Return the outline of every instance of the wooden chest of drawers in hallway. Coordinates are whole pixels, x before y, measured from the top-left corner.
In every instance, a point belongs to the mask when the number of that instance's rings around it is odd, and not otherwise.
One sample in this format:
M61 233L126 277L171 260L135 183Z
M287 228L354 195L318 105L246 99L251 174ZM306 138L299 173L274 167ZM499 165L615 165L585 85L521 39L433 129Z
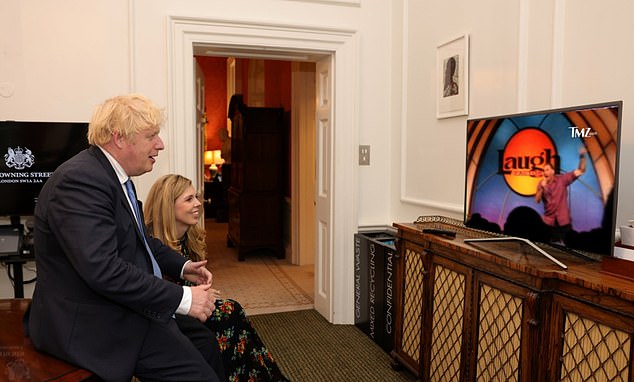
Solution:
M228 244L237 247L239 259L243 260L248 253L255 250L268 250L282 259L285 255L283 245L283 209L284 187L287 182L286 162L288 157L287 136L288 131L284 109L275 108L245 107L241 116L233 124L232 146L231 185L228 192Z

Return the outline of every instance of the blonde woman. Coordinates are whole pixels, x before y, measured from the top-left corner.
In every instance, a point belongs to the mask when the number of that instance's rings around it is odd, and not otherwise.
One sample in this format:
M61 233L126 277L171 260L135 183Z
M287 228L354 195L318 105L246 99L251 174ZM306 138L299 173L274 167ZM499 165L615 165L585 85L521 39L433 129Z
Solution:
M150 189L144 207L144 216L149 234L181 253L187 260L200 261L206 258L206 233L199 221L202 206L190 179L174 174L169 174L158 179ZM208 339L213 342L217 341L221 355L226 381L287 381L253 327L240 304L234 300L217 298L215 304L216 309L204 324L216 337ZM187 331L182 325L194 325L188 318L176 315L176 320L181 330ZM172 280L179 283L183 280Z

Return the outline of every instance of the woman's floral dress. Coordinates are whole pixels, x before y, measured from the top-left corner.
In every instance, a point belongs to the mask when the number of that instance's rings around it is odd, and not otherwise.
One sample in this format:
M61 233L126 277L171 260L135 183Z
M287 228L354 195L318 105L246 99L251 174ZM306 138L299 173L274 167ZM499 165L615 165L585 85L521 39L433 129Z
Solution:
M229 382L256 381L288 381L280 371L271 354L262 342L239 303L230 299L216 300L216 309L205 324L215 333L222 356L226 377Z
M222 357L226 381L231 382L282 382L289 381L281 372L271 354L263 343L247 316L243 308L237 301L229 299L222 299L215 302L216 309L204 324L215 333ZM181 240L181 254L189 260L189 251L185 240ZM185 280L185 285L192 284Z

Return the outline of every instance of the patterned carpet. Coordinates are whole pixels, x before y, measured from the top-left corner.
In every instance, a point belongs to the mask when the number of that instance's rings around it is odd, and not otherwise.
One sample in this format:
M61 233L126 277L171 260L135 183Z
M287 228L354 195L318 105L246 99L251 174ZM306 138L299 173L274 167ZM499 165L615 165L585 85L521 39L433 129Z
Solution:
M209 267L214 275L214 287L222 292L223 297L235 299L244 307L248 315L252 315L308 309L313 309L313 298L300 289L275 262L273 258L265 255L261 256L248 256L246 260L242 262L231 261L227 262L214 258Z
M393 369L391 357L354 325L333 325L314 310L299 311L260 315L250 318L259 334L285 375L293 382L331 382L336 381L357 382L409 382L416 381L416 377L404 369L397 371Z
M236 248L227 248L226 243L226 224L216 223L212 221L206 221L208 253L208 268L212 271L214 278L213 287L221 291L223 297L236 300L244 307L248 315L253 315L309 309L313 309L313 297L296 284L283 268L284 261L265 253L261 254L252 254L246 257L245 261L238 262Z
M296 267L266 254L251 254L242 262L238 261L236 248L228 248L226 244L227 224L206 221L209 268L214 275L214 288L221 290L224 297L235 299L242 304L258 332L285 374L292 382L330 382L334 381L359 382L383 381L388 382L412 382L417 379L405 370L400 372L393 370L390 356L354 325L332 325L313 309L313 296L307 290L306 285L298 285L288 273Z

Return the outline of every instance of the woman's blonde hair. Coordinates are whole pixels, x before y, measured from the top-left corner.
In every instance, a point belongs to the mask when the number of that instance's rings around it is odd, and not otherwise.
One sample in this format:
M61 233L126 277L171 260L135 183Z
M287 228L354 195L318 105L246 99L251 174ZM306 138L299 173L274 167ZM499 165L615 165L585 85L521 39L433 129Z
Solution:
M140 94L130 94L111 98L95 108L89 125L88 134L88 143L95 145L104 145L110 141L114 133L118 133L124 139L128 140L132 134L149 127L154 127L159 128L163 123L165 118L162 110L157 107L151 100Z
M147 196L144 206L144 215L148 233L173 249L181 252L180 241L182 238L176 236L175 201L180 196L192 185L192 181L185 177L175 174L169 174L159 178L152 186ZM186 236L191 261L198 261L206 258L206 234L204 228L199 223L187 229Z

